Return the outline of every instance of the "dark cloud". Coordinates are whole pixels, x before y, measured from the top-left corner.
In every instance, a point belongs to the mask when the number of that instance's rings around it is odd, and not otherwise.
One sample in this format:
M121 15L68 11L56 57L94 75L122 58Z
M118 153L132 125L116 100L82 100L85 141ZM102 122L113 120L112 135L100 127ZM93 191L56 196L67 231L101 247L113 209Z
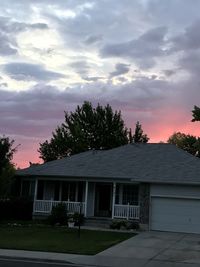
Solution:
M164 102L168 101L169 86L168 82L153 80L146 78L134 82L130 82L122 85L114 85L98 82L85 85L80 84L62 91L60 91L57 87L47 86L39 84L31 89L30 90L18 92L8 91L0 89L0 118L1 132L3 128L7 134L36 138L47 138L55 127L64 119L64 110L70 111L74 109L78 104L82 104L86 100L91 101L94 105L98 103L104 104L109 103L116 109L132 108L137 109L156 109L162 107ZM115 94L110 94L110 90L115 91Z
M90 68L90 67L87 62L88 61L81 60L79 61L75 61L72 63L68 65L74 70L74 71L82 76L87 76L89 72Z
M199 29L200 21L198 18L198 20L193 22L189 27L186 27L183 33L178 35L173 38L172 37L173 46L172 50L177 51L184 50L195 50L200 48L200 33Z
M82 79L90 82L95 82L99 80L104 79L104 77L101 77L97 76L95 77L82 77Z
M166 69L167 70L163 70L163 73L168 77L172 76L172 75L176 74L176 70Z
M179 63L180 68L187 71L193 76L199 75L200 71L200 53L197 51L190 51L182 57L180 58Z
M111 72L110 75L112 77L118 76L124 74L128 73L130 69L130 65L129 64L119 63L115 65L115 71Z
M164 39L167 32L167 28L165 27L159 27L149 30L143 34L137 39L134 39L130 41L116 44L108 45L104 46L102 50L101 51L101 55L104 57L116 57L127 58L135 61L136 62L141 66L148 68L148 67L152 67L155 63L155 57L159 57L165 55L163 48L165 44L165 40Z
M10 41L10 37L9 39L6 33L5 35L4 33L0 31L0 55L3 56L8 56L13 55L17 53L17 48L13 45L17 45L15 44L11 44L14 43Z
M0 30L8 34L9 33L14 33L14 34L28 30L33 29L47 30L49 28L47 24L45 23L27 23L23 22L15 21L9 17L2 17L1 15L0 20Z
M88 45L95 44L100 41L102 41L103 37L102 35L91 35L87 37L84 41L84 43Z
M65 76L64 75L56 72L46 70L43 66L34 64L19 62L15 63L10 63L2 65L1 66L5 73L11 77L12 79L19 80L31 81L32 80L40 80L42 81L55 80Z

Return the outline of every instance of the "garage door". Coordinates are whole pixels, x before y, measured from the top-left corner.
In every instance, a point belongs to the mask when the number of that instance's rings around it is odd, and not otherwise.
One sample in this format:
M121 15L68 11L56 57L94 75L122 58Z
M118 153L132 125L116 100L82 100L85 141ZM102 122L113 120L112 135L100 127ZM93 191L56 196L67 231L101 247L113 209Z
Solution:
M170 231L178 232L195 233L200 233L200 200L175 198L156 197L152 197L151 208L151 230Z

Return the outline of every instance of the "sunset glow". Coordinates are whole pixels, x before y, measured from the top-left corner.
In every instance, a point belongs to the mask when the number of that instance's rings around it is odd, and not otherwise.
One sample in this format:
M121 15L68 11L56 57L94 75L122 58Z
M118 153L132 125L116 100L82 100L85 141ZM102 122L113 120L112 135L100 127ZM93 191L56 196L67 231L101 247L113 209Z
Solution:
M127 127L134 129L136 121L140 121L145 132L150 138L150 142L166 141L171 134L178 131L199 136L200 128L200 122L191 122L192 116L191 111L195 105L200 106L200 34L199 30L200 14L200 1L172 0L166 1L157 0L135 1L127 0L123 1L113 0L106 1L74 0L65 1L61 0L2 0L0 14L0 136L5 135L15 140L16 145L20 144L18 151L14 157L14 163L20 168L29 166L29 162L42 162L37 151L40 143L51 137L51 133L64 119L64 111L72 111L86 100L91 101L95 107L98 102L102 105L110 104L114 110L120 110Z

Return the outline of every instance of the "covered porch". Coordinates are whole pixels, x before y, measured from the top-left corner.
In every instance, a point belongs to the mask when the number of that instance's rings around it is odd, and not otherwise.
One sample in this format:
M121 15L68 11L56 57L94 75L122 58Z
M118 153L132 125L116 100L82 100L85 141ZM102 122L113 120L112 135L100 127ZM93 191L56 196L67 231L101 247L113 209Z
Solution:
M85 217L103 217L125 219L134 219L139 220L140 216L139 193L140 188L138 184L109 182L89 181L59 180L48 180L36 179L35 184L34 195L33 214L43 215L46 216L50 214L53 207L62 202L66 204L68 213L80 212L83 213Z

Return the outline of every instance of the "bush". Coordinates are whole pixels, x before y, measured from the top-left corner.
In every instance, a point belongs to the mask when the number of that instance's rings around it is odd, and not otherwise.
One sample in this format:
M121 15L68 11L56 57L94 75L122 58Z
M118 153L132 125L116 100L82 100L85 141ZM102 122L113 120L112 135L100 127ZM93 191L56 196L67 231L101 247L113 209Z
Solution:
M59 203L58 205L53 207L51 213L52 214L48 217L48 221L52 226L56 224L65 225L66 225L68 220L67 213L67 209L65 204L63 203Z
M75 226L78 226L79 224L79 219L80 221L80 225L82 225L84 221L84 214L80 214L77 212L76 211L73 215L74 223L75 221Z
M33 205L33 201L27 199L21 198L15 198L17 199L12 199L0 200L0 220L31 220L32 218Z
M131 230L129 229L139 230L139 223L138 221L134 221L120 220L112 220L112 223L110 225L110 229L118 229L116 230L124 229Z
M129 222L127 225L126 229L130 229L139 230L140 226L139 228L139 222L137 221L131 221L133 222Z
M127 221L123 220L113 220L111 224L110 225L110 229L116 229L120 230L122 227L126 228L127 226Z

